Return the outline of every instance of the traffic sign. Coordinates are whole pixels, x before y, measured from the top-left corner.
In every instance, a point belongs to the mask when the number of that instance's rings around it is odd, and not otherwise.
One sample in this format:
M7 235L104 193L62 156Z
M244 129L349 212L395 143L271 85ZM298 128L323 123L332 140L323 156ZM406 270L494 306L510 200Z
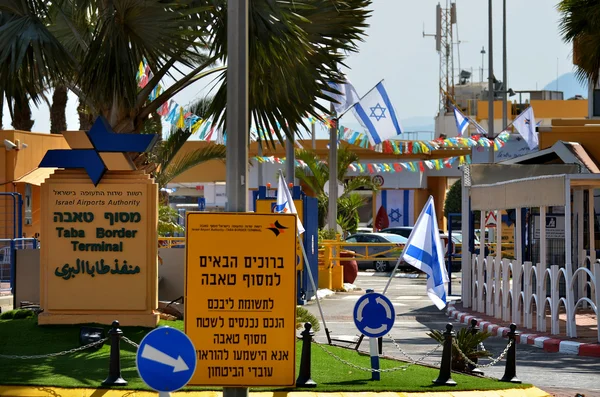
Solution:
M186 385L192 377L196 368L196 350L192 342L185 333L170 327L160 327L149 332L142 340L139 346L136 357L136 366L141 379L151 388L160 392L172 392L180 389Z
M383 336L390 332L395 320L395 310L390 300L382 294L372 292L364 295L357 300L354 310L354 321L357 328L362 334L372 338L378 338Z
M192 212L187 214L186 248L185 307L184 319L186 333L201 349L197 350L198 368L189 385L230 386L293 386L295 382L296 318L296 216L291 214L229 213L206 213Z

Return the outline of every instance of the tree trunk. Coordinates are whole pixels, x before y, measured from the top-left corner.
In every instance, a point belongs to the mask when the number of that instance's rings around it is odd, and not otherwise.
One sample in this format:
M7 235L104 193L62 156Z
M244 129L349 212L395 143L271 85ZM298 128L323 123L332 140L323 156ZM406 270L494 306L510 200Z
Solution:
M79 129L83 131L89 131L91 128L93 124L93 115L90 113L88 108L83 104L82 105L81 100L77 109L79 117L79 121L80 125Z
M31 110L30 106L29 99L25 93L16 98L14 102L13 117L12 125L14 129L24 131L31 131L34 122L31 118Z
M68 93L66 86L61 85L57 85L54 90L52 100L52 104L50 110L50 123L51 121L50 132L53 134L59 134L67 130L66 115L66 108L68 97L67 93Z
M0 130L4 129L3 128L3 123L2 125L3 119L4 101L4 96L2 92L0 92Z

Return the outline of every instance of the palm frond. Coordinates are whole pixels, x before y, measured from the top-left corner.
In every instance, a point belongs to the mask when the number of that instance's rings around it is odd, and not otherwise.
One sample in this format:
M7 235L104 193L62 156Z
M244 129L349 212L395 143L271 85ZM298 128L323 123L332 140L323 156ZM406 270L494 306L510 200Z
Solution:
M156 176L156 181L160 187L163 187L172 180L184 172L204 162L212 160L225 160L226 154L226 149L225 145L211 144L203 148L191 151L173 159L166 168L159 171Z

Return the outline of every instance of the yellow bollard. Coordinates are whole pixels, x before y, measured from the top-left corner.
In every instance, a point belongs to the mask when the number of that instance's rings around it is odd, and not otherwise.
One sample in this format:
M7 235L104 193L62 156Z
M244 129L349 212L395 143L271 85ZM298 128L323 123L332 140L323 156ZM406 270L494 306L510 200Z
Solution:
M331 246L328 241L324 241L324 246L323 265L319 264L318 288L323 288L332 289L332 276L331 263L332 251Z

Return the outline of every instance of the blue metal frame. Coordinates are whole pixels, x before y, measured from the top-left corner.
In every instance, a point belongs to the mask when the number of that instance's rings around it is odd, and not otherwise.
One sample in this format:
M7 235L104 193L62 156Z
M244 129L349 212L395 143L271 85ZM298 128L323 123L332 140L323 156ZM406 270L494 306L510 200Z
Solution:
M316 198L306 196L302 191L300 186L293 186L291 192L293 200L302 200L303 210L303 219L301 220L306 232L302 234L301 238L305 249L306 255L315 284L318 286L318 203ZM297 271L297 304L302 305L318 293L312 287L307 271ZM253 197L252 210L256 211L256 200L269 199L273 200L273 197L269 197L266 186L260 186L257 191L253 191Z

